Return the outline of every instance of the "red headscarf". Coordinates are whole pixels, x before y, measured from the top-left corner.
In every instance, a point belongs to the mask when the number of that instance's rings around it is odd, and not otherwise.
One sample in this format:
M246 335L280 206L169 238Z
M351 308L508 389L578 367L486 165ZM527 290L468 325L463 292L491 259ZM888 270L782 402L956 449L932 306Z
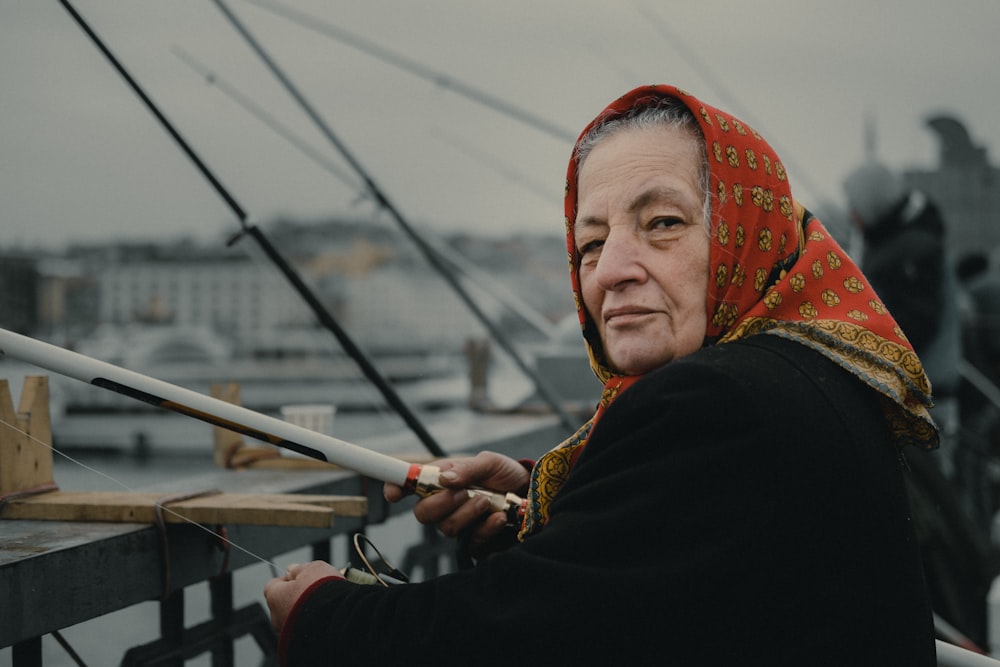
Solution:
M760 333L782 336L820 352L882 394L884 411L896 444L933 448L939 440L928 411L931 387L916 353L858 267L821 224L794 202L784 165L767 142L747 124L673 86L645 86L632 90L612 103L580 133L582 139L594 126L665 97L678 101L693 113L704 137L710 167L711 217L710 277L705 345L722 344ZM547 506L579 454L594 423L617 396L639 378L615 374L606 363L597 330L584 307L580 289L574 229L576 215L578 166L575 149L567 171L565 214L571 281L592 367L605 386L598 412L581 430L542 459L534 471L523 537L547 519Z

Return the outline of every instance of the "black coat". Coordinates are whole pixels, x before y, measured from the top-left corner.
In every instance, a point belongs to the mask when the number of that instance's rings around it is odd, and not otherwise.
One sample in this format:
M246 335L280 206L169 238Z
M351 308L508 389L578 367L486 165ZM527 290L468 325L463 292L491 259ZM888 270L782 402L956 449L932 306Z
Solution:
M386 590L334 581L320 586L299 605L283 639L288 665L821 665L933 665L935 661L931 614L904 488L900 458L889 441L876 394L818 353L771 335L708 348L669 364L635 384L608 409L551 508L550 522L540 533L466 571Z

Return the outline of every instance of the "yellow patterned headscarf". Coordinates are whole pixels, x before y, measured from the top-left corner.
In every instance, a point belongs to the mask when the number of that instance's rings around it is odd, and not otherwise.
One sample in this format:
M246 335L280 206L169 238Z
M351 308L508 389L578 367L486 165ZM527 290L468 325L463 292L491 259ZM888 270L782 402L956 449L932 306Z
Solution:
M582 139L598 124L667 98L683 103L694 115L702 132L709 161L712 213L709 286L705 345L723 344L758 334L778 335L820 352L882 394L884 412L896 446L914 445L928 450L938 445L938 434L929 415L931 385L913 348L855 263L817 220L794 202L784 165L769 144L747 124L673 86L645 86L633 90L610 104L581 134ZM565 217L571 281L592 368L605 387L596 415L573 436L543 457L534 468L522 538L541 527L548 519L548 506L585 445L591 429L607 407L638 378L615 374L607 365L597 330L582 302L574 230L577 200L577 165L575 149L567 171Z

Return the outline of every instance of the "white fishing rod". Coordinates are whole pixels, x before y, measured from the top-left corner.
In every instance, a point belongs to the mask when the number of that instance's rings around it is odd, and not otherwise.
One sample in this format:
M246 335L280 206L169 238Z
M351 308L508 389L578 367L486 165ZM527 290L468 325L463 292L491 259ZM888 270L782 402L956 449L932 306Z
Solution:
M306 456L333 464L362 475L401 486L406 492L426 496L444 489L439 484L440 469L436 466L409 462L275 418L50 344L0 328L0 358L8 356L154 406L185 415ZM503 494L481 489L469 489L470 497L482 496L489 499L492 511L504 511L511 523L519 523L524 501L513 493Z

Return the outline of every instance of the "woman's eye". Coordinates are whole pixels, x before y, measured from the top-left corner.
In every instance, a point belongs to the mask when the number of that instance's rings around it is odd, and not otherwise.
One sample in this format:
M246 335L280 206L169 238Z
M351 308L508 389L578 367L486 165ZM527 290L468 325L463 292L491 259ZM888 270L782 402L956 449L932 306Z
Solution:
M603 245L603 239L596 239L582 243L578 248L578 251L581 256L585 255L598 249Z
M655 218L650 222L650 227L655 229L660 228L667 228L682 224L684 223L680 218L671 216L665 216L663 217Z

